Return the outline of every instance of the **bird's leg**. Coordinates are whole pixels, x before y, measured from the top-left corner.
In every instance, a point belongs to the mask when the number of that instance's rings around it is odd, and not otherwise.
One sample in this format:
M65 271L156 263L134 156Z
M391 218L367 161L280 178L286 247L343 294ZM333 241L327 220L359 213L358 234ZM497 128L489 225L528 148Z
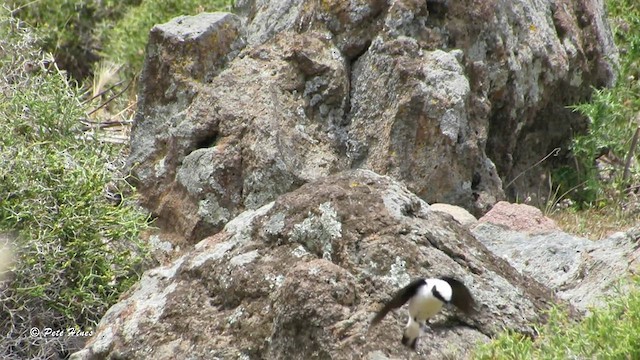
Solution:
M420 336L420 323L418 319L409 317L409 320L402 337L402 344L413 349L415 349L418 337Z
M409 346L409 344L410 338L403 334L403 336L401 340L401 343L405 346Z
M420 322L420 328L422 332L423 333L427 332L427 330L431 327L427 325L427 320Z
M412 339L405 334L403 336L401 341L403 345L409 347L414 350L416 350L416 348L418 337L416 337Z

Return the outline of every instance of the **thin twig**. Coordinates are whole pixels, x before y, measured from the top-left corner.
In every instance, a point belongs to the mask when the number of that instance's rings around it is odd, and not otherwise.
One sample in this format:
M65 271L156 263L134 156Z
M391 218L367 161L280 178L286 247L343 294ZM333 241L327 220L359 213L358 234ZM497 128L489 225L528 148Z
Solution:
M35 0L17 7L14 9L9 9L8 6L3 6L3 7L11 12L11 16L14 17L16 16L17 12L18 12L24 8L25 8L33 4L42 1L40 0Z
M119 112L110 118L112 119L120 117L123 114L131 109L136 106L136 101L132 102ZM130 119L126 121L134 121Z
M81 130L86 131L94 129L103 129L113 127L130 125L133 122L129 121L107 121L105 122L95 123L95 122L87 124Z
M640 114L636 118L638 125L634 134L627 156L623 173L622 180L625 184L630 176L630 167L632 159L633 159L640 134Z
M113 96L111 97L106 101L95 109L88 113L87 116L89 116L96 112L102 108L121 95L129 88L132 83L133 83L134 79L132 79L122 90Z
M560 147L557 147L540 160L519 174L504 187L505 190L511 185L520 177L529 171L543 162L547 159L552 156L557 157L561 149Z
M575 190L587 183L587 181L584 181L570 188L564 192L558 197L557 195L560 190L560 186L557 186L555 191L553 191L553 196L554 200L552 202L551 199L551 195L553 184L550 172L548 177L549 181L549 198L545 207L544 215L546 216L552 213L557 205L570 193ZM552 203L549 206L549 200Z
M114 84L108 88L102 91L95 95L90 98L83 101L82 104L85 104L103 95L107 92L111 90L117 86L121 85L124 81L125 80L122 80Z
M80 122L86 125L94 125L98 126L107 124L106 125L106 127L117 125L127 125L133 123L133 120L115 120L97 121L93 121L85 119L81 119Z

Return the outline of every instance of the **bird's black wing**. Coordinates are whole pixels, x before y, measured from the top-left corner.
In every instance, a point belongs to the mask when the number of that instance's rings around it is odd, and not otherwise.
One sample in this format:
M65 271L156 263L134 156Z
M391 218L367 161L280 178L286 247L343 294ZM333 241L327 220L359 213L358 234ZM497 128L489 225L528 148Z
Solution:
M385 317L387 313L394 309L398 308L404 305L411 297L415 295L418 290L421 286L426 284L426 281L423 279L418 279L413 281L409 284L397 292L392 299L387 302L383 307L376 315L371 322L371 326L375 326L377 324Z
M460 281L452 277L441 277L441 279L448 283L452 289L452 295L450 303L452 304L462 311L467 314L472 314L475 310L475 301L468 288Z

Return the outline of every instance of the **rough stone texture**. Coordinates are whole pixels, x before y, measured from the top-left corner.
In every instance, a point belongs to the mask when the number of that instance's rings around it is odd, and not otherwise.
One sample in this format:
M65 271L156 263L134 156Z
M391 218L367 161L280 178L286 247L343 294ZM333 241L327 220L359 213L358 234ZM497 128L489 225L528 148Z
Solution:
M609 295L615 295L616 286L621 285L620 289L624 294L625 282L631 274L637 274L640 269L639 256L640 227L623 232L617 233L606 239L595 241L560 232L541 234L529 234L508 229L485 222L481 222L471 232L494 253L502 257L522 273L533 277L541 283L556 291L559 297L569 301L579 310L586 310L590 307L603 305Z
M390 39L380 36L374 40L368 51L354 63L353 70L351 118L347 154L353 161L353 166L370 168L379 173L389 174L405 181L411 190L429 202L442 202L462 205L476 212L495 202L497 197L501 197L501 183L493 165L486 157L482 148L485 140L478 137L469 120L470 116L468 105L471 95L471 89L462 64L463 54L460 50L444 51L440 50L424 51L416 39L408 37ZM386 89L382 93L371 89Z
M476 224L478 221L475 217L466 210L460 207L448 204L439 203L430 204L430 210L444 213L448 214L453 217L453 219L460 223L460 224L466 228L469 228Z
M255 210L247 210L226 224L222 231L199 242L194 248L170 264L146 272L139 283L106 313L86 348L73 355L72 359L130 358L181 359L187 356L192 359L316 359L466 358L470 348L505 328L532 334L531 324L540 320L542 311L555 301L550 292L533 279L519 274L503 260L493 255L464 228L450 217L430 210L424 201L390 178L363 169L337 174L306 185ZM468 284L479 305L477 314L469 317L448 309L434 319L431 330L420 341L416 353L399 344L405 320L405 310L392 312L377 328L369 329L368 324L373 315L392 294L415 277L446 275L455 275Z
M496 225L500 225L512 230L516 231L534 233L541 233L558 231L560 230L553 220L543 215L541 210L532 206L524 204L514 204L502 201L495 204L491 210L478 220L479 223L488 222Z
M480 81L472 91L475 95L486 89L486 97L478 96L479 101L487 100L490 107L487 146L486 152L496 165L502 178L509 181L526 171L526 176L520 176L508 190L508 194L525 198L530 191L536 193L540 182L545 183L543 176L550 167L566 160L570 134L586 129L587 121L566 107L588 97L592 86L610 85L615 79L613 65L617 60L617 52L606 21L603 0L584 1L580 0L532 1L495 1L453 2L458 10L472 24L472 28L450 29L455 33L461 34L463 41L472 43L468 51L471 77ZM557 148L561 149L560 155L533 169L528 168ZM486 28L478 29L479 22L474 19L490 21ZM494 26L500 30L489 32Z
M205 222L205 218L217 209L200 210L194 194L189 194L187 189L175 182L179 169L176 165L184 162L185 155L207 143L211 137L207 130L214 124L193 124L185 127L183 119L190 114L188 108L204 84L212 81L228 62L234 58L245 45L242 35L241 21L236 15L222 13L208 14L204 13L194 17L178 17L165 24L156 26L151 30L146 51L145 65L141 77L139 103L131 139L131 152L128 163L139 191L145 197L147 205L160 217L159 223L166 223L165 230L190 231ZM210 166L223 172L216 177L230 177L224 172L225 166L234 159L221 159ZM205 178L206 182L216 184L216 178ZM233 200L228 197L222 201L232 202L226 206L232 208ZM229 211L225 208L219 210L220 217ZM205 176L207 169L200 169L201 176ZM224 217L218 222L230 220ZM210 186L201 190L209 190Z
M307 182L348 168L367 168L403 181L410 190L428 202L444 202L462 206L477 216L504 197L501 178L510 181L553 149L567 145L570 135L586 127L585 120L565 107L589 96L592 87L611 84L616 54L600 0L510 1L505 0L417 1L413 0L305 1L239 0L239 16L214 14L176 20L152 30L143 77L139 109L133 134L129 163L146 205L156 213L162 228L184 236L190 244L220 230L226 222L245 210L256 209ZM536 188L547 162L520 177L508 188L510 194L522 194Z

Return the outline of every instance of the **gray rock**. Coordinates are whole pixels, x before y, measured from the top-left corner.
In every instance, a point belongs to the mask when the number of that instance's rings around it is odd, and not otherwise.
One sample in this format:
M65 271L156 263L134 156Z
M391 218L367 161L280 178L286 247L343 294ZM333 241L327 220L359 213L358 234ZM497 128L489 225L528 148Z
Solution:
M353 68L351 122L349 127L347 156L352 159L354 166L369 168L405 181L409 189L429 202L444 202L463 206L476 212L480 209L473 206L478 184L472 187L472 180L480 170L486 194L494 199L502 197L501 182L493 166L486 167L487 159L476 135L469 122L468 102L471 96L471 88L463 66L456 55L457 51L447 52L440 50L424 51L415 39L407 37L386 40L381 36L374 40L368 51L356 61ZM370 90L385 88L384 94Z
M160 203L164 205L151 207L160 217L160 222L166 221L168 228L184 226L197 227L188 220L201 223L207 224L202 218L215 210L198 205L195 201L182 203L189 194L180 184L174 183L178 171L174 161L182 162L185 154L196 148L195 144L209 141L207 127L183 129L179 125L187 115L186 110L199 91L198 84L210 82L239 52L245 45L240 18L232 14L220 13L203 13L193 17L184 16L176 18L165 24L155 26L150 32L139 95L140 99L131 138L131 153L128 160L128 166L134 175L132 181L143 196L145 204ZM167 209L178 205L189 205L189 210L182 208L188 219L175 219ZM185 144L184 137L188 137L189 149L182 146L175 148L176 152L167 151L167 146L176 143ZM212 166L223 172L233 158ZM211 186L202 189L211 190ZM204 215L197 214L200 210Z
M530 334L535 331L530 325L542 320L542 311L556 302L556 298L535 280L519 274L503 260L493 255L463 227L450 217L430 210L427 204L391 178L362 170L341 173L307 184L256 210L247 210L226 224L222 231L199 242L193 249L171 263L146 272L139 283L105 314L86 348L73 355L71 359L134 358L174 359L248 358L281 359L323 358L340 359L363 358L465 358L478 341L484 341L506 328ZM468 284L479 305L477 314L469 318L449 308L436 317L414 353L400 345L401 332L406 320L404 311L394 311L377 327L369 329L369 321L385 300L413 278L455 275Z
M426 202L443 202L461 206L478 217L504 196L501 179L511 180L556 147L566 148L572 134L586 127L586 120L566 107L589 97L592 87L610 85L614 79L615 49L600 0L534 1L408 1L267 1L243 0L236 3L239 15L211 14L180 18L152 29L142 78L139 109L132 134L130 169L146 206L158 216L158 225L192 243L221 230L225 223L247 209L256 209L312 180L349 168L365 168L400 179ZM517 195L536 189L548 163L544 163L512 183L508 194Z
M480 223L472 231L475 236L487 246L489 250L506 260L523 274L532 277L555 291L559 297L570 302L578 309L585 311L591 307L604 305L608 296L616 296L616 288L620 285L619 289L623 292L627 284L623 283L633 274L636 274L640 268L637 259L640 254L637 243L640 239L640 228L635 228L598 241L593 241L557 231L544 234L537 234L518 232L489 223Z

